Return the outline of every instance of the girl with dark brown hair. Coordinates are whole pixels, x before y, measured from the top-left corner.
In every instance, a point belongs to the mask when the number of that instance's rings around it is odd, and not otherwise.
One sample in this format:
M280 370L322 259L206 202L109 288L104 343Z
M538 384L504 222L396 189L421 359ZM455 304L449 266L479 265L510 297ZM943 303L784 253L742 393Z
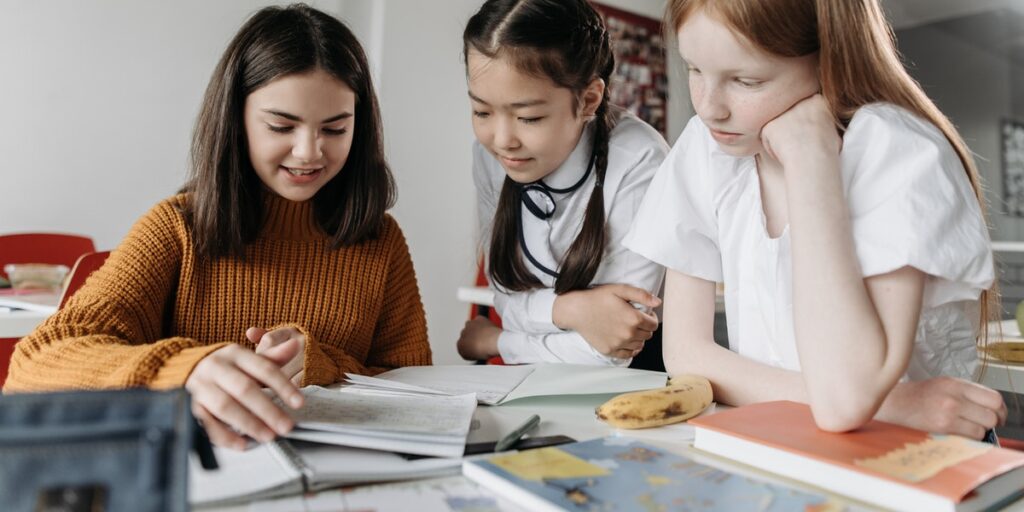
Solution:
M463 41L475 137L473 170L487 265L503 330L481 317L468 321L457 344L461 355L470 360L500 355L507 363L554 362L627 365L659 326L651 308L657 307L663 269L623 247L620 242L632 220L642 195L668 148L659 134L641 120L610 105L606 88L614 66L609 37L600 16L586 0L488 0L468 22Z
M352 32L334 17L301 4L262 9L250 18L229 44L209 83L195 129L191 157L191 177L181 193L160 203L141 218L106 262L58 313L18 343L4 392L33 391L66 388L185 387L192 393L192 409L217 444L244 448L243 434L264 442L292 429L292 420L262 390L269 387L291 408L303 404L297 386L330 384L342 380L346 372L374 374L394 367L431 364L424 314L408 249L396 221L385 213L394 201L394 182L384 158L378 106L364 52Z

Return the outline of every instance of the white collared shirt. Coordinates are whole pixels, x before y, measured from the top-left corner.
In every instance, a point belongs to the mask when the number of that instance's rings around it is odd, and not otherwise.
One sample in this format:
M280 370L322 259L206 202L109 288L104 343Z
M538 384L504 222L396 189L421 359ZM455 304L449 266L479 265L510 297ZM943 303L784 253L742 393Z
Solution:
M909 265L927 274L914 349L906 376L914 381L942 375L972 379L977 360L975 344L979 294L993 283L994 271L989 236L977 200L958 155L937 127L905 110L890 104L872 104L858 109L845 132L841 154L841 173L856 253L864 277L885 274ZM711 281L724 282L730 349L760 362L791 370L800 370L794 331L791 248L788 225L777 239L770 238L766 231L755 159L730 156L720 150L702 121L693 117L655 177L625 243L631 249L678 272Z
M621 244L652 178L668 151L668 146L655 130L631 114L620 111L619 119L610 136L607 170L603 187L607 236L606 248L592 285L619 283L633 285L657 295L664 273L662 267L627 249ZM609 357L599 353L577 332L561 330L552 321L555 279L525 260L526 265L546 287L530 291L506 293L495 287L495 306L502 319L503 331L497 344L503 360L508 363L561 362L626 366L632 360ZM583 214L595 184L595 172L591 173L580 188L568 194L553 194L556 206L555 214L547 220L538 219L522 205L524 238L531 253L544 264L546 256L561 261L582 227ZM476 188L481 238L485 256L498 200L506 175L500 164L479 142L475 142L473 172ZM585 174L591 155L592 128L588 128L571 154L561 166L542 180L550 187L560 189L571 187Z

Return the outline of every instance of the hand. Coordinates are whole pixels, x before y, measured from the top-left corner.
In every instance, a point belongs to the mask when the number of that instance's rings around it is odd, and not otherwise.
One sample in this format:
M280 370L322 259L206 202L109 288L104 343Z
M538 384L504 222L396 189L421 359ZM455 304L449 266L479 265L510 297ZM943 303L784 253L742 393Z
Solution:
M837 130L837 123L824 97L819 92L797 103L764 126L761 131L761 142L769 156L781 163L784 169L789 168L796 159L804 158L815 149L819 150L821 155L838 156L841 148L842 140Z
M475 318L468 320L461 331L457 346L460 356L467 360L485 360L500 354L497 345L498 338L502 331L499 327L495 326L490 320L482 316L476 316Z
M590 289L565 293L556 298L553 311L554 325L576 331L601 354L624 359L633 357L641 351L645 341L649 339L658 326L658 317L653 313L646 313L635 308L633 302L653 309L661 304L660 299L644 290L633 286L621 284L600 285Z
M210 353L197 364L185 383L185 388L192 394L192 413L201 421L215 444L243 450L247 443L240 433L264 442L274 439L275 435L282 435L293 429L293 422L288 414L274 403L261 388L268 387L289 406L296 409L303 404L303 396L280 368L291 359L299 349L297 342L290 340L259 355L239 345L232 344Z
M992 389L966 380L947 377L939 377L921 381L900 382L889 394L878 413L879 419L929 432L944 434L956 434L975 439L982 439L986 430L1004 424L1007 416L1007 409L1000 394Z
M304 376L304 368L306 337L296 329L291 327L284 327L270 331L257 327L250 327L245 334L248 340L257 345L255 350L256 354L262 354L269 349L280 345L291 339L298 339L299 349L292 359L282 365L282 370L294 384L300 385Z

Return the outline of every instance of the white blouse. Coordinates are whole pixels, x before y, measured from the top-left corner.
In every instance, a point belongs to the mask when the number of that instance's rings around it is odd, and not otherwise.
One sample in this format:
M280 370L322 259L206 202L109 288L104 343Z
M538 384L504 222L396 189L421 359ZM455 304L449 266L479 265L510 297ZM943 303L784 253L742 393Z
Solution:
M841 170L844 193L849 209L856 252L863 277L881 275L909 265L927 274L913 353L906 376L915 381L941 375L972 378L978 360L975 345L979 294L993 284L994 272L989 236L978 203L963 166L951 144L934 125L892 104L872 104L857 110L843 138ZM793 318L791 245L788 225L777 239L768 237L754 157L733 157L721 151L705 125L697 117L692 118L655 178L624 244L631 249L678 272L711 281L724 282L730 349L760 362L792 370L799 370Z
M603 187L607 236L606 248L592 285L620 283L633 285L655 294L659 291L664 274L662 267L625 248L621 242L631 224L649 183L668 151L668 146L657 131L631 114L619 111L619 120L610 135L607 171ZM597 351L577 332L559 329L552 321L555 279L526 259L526 265L545 287L529 291L507 293L491 284L495 292L495 306L502 319L503 331L498 342L500 354L506 363L561 362L626 366L632 360L605 356ZM531 198L546 211L555 206L553 217L541 219L522 206L523 233L527 248L537 262L555 271L582 227L583 214L595 184L595 174L592 170L579 189L564 194L552 193L554 205L542 194L531 193ZM506 175L500 163L476 141L473 151L473 175L476 188L481 241L487 254L492 224L498 200ZM541 181L558 190L572 187L586 174L591 154L593 127L588 127L574 150L561 166Z

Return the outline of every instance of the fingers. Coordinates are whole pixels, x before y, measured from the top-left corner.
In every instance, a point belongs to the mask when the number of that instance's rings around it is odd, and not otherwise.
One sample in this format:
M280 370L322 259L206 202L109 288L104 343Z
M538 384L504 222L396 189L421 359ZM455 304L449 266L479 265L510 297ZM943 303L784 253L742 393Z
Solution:
M302 347L298 339L292 338L282 343L264 350L260 355L275 363L280 367L285 365L293 359L299 352Z
M224 423L211 414L206 408L197 403L193 403L193 413L200 422L206 431L208 436L213 444L238 450L244 450L247 445L246 440Z
M253 326L247 329L245 333L246 338L253 344L259 345L261 339L267 331L262 328Z
M301 407L303 398L297 387L288 379L293 375L286 374L280 366L287 364L297 354L300 347L298 340L293 339L267 350L262 356L246 357L239 358L238 367L273 391L287 404L293 408Z
M203 387L199 392L194 394L196 401L220 421L235 428L242 433L262 442L268 442L274 438L276 432L270 426L284 426L276 422L283 421L280 416L285 416L255 384L240 372L236 370L221 373L217 379L217 385ZM254 412L263 414L267 418L261 419ZM276 409L277 416L272 412L266 412L271 408ZM283 429L281 433L286 433L289 429ZM261 397L255 397L254 393L258 393Z
M651 334L657 329L659 324L657 316L652 313L646 313L640 312L640 321L636 328ZM649 336L644 339L649 339L650 335Z
M268 348L278 345L285 342L302 334L291 328L281 328L270 331L264 331L264 334L260 337L259 345Z
M655 308L661 305L661 299L645 290L637 287L623 284L616 284L614 285L608 285L611 292L616 296L623 300L640 304L649 308Z
M990 425L986 428L991 428L995 426L1004 424L1007 417L1007 409L1004 400L999 392L976 383L969 383L970 385L964 389L964 396L967 400L981 408L991 412L997 417L996 424ZM961 415L969 418L980 417L980 414L975 414L971 416Z

